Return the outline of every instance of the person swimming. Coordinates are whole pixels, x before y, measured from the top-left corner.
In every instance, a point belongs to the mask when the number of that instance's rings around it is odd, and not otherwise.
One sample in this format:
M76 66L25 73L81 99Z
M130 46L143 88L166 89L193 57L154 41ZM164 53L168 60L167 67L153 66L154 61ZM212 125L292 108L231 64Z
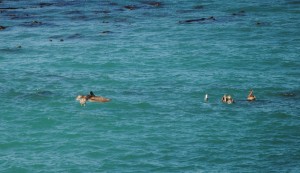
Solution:
M251 89L248 95L247 99L248 101L252 101L256 100L256 98L253 93L253 90Z

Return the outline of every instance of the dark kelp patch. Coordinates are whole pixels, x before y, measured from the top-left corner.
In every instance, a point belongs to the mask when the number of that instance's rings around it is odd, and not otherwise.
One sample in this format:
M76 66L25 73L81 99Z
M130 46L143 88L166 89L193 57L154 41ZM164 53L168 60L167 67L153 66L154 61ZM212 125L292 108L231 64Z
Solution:
M29 22L25 22L21 25L23 26L30 27L37 27L45 24L43 22L34 20L34 21Z
M196 10L200 10L204 9L204 6L203 5L196 5L192 8Z
M102 31L101 34L110 34L114 32L111 31L105 30L107 31Z
M17 46L9 48L6 48L0 49L1 52L10 53L17 53L22 51L22 46L21 45L17 45Z
M0 31L3 30L4 30L8 27L4 26L0 26Z
M202 5L196 5L191 8L187 9L181 9L175 11L178 13L183 14L190 13L194 13L204 9L204 6Z
M254 23L256 24L255 25L259 27L260 26L271 26L271 23L258 21Z
M13 20L22 19L26 19L33 18L28 14L9 14L6 16L8 16Z
M73 10L69 11L66 11L62 14L69 15L80 15L83 13L81 11L77 10Z
M52 6L54 5L54 3L42 2L37 5L41 8Z
M163 5L163 3L162 2L154 1L141 1L142 4L145 4L149 6L156 7L162 7Z
M246 14L244 10L241 10L241 11L233 13L231 14L234 16L245 16Z
M97 11L94 11L94 14L110 14L112 12L109 10L101 10Z
M281 95L279 96L286 97L295 97L296 95L296 93L294 92L284 92L279 94Z
M290 1L292 2L287 2L287 4L294 5L300 5L300 1Z
M67 39L79 39L83 37L82 34L76 33L74 34L73 34L67 37Z
M140 8L142 8L136 5L127 5L123 7L128 10L136 10Z
M88 19L88 17L84 15L77 15L79 16L74 16L70 17L70 19L76 21L80 21L84 20L84 21Z
M184 24L197 23L202 23L214 21L217 19L213 16L210 17L204 18L192 19L181 21L179 21L180 24Z
M21 8L13 7L3 7L5 8L0 8L0 10L16 10Z

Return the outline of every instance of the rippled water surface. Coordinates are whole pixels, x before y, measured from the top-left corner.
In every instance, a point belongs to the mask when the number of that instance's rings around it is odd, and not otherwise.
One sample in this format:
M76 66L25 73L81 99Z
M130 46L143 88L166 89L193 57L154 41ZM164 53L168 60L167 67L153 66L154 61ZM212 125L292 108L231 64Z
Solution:
M137 0L128 1L114 0L73 1L61 0L30 1L20 0L1 0L0 5L0 90L1 97L0 112L0 172L7 172L262 172L300 172L300 165L300 86L300 62L299 58L300 46L300 2L291 0L263 1L255 0L251 2L238 1L177 1L165 0L159 1ZM112 99L107 103L89 103L82 107L75 99L78 94L86 95L90 92ZM221 103L221 97L225 94L230 94L236 102L230 105ZM254 102L247 102L246 97L251 88L258 99ZM203 98L206 92L210 98L206 103Z

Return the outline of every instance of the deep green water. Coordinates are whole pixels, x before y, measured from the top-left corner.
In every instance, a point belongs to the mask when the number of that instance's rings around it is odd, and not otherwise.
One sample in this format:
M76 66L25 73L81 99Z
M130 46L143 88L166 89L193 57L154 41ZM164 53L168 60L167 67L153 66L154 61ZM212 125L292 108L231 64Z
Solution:
M128 1L115 0L107 1L80 1L52 0L47 1L4 0L0 2L0 25L7 28L0 31L0 172L172 172L300 172L300 62L299 58L300 46L300 2L295 0L259 1L182 1L162 0L158 7L146 0ZM89 103L83 108L75 99L78 94L89 94L89 90L113 100L107 103ZM224 93L232 95L237 103L225 106L220 100ZM245 101L250 88L254 90L258 101L252 102ZM209 102L204 102L203 97L208 92ZM206 18L195 23L186 20ZM207 19L213 15L215 20Z

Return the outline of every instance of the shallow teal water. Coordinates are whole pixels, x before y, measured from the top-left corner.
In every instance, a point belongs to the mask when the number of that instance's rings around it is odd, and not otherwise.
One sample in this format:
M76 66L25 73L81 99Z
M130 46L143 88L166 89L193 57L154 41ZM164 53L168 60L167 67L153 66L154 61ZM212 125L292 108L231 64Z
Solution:
M281 0L260 2L187 1L183 3L164 0L158 7L146 1L66 1L59 0L46 1L0 1L0 25L7 28L0 31L0 92L2 101L0 105L0 172L300 172L300 120L299 113L300 89L299 30L300 4L296 1ZM89 91L112 99L111 103L89 103L84 107L74 100L78 94L89 94ZM224 93L232 95L237 103L230 105L222 104L220 100ZM257 98L256 102L246 102L246 96L252 87ZM210 100L204 103L203 98L207 92ZM206 18L197 22L185 22L188 20ZM124 6L131 5L132 11ZM215 20L207 19L213 15Z

